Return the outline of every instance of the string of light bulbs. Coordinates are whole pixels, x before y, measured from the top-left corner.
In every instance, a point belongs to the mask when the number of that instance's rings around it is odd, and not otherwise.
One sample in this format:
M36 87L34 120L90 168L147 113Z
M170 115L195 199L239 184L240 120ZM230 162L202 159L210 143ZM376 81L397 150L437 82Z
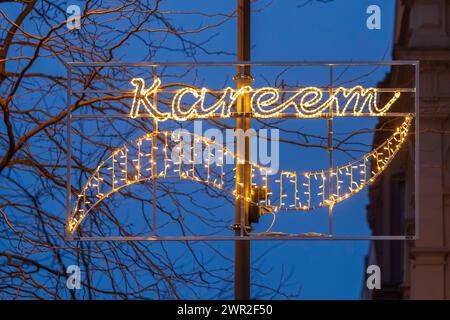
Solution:
M197 89L190 87L184 87L175 91L171 100L171 109L165 111L159 110L153 101L153 97L164 90L160 89L162 81L156 77L150 87L146 88L144 78L132 78L131 83L134 87L132 104L128 115L132 118L144 116L153 118L159 121L173 120L184 121L191 119L201 119L215 117L228 118L232 116L232 107L240 96L247 94L251 94L250 102L251 106L251 117L260 118L277 118L287 114L294 115L298 118L316 118L332 114L334 117L347 116L384 116L395 102L402 96L399 90L393 89L393 96L382 106L378 106L380 89L374 88L365 88L358 85L351 88L340 87L326 90L315 87L309 87L301 88L293 92L291 96L280 102L280 89L275 87L265 87L257 89L247 86L238 89L234 89L230 87L220 90L221 94L219 98L210 105L206 106L206 95L214 91L204 88ZM183 102L183 98L188 95L195 99L193 103Z
M190 133L193 142L201 143L200 152L207 152L207 161L200 163L195 162L197 147L190 145L185 147L182 140L172 132L151 132L131 142L112 151L109 157L98 165L79 193L68 224L68 232L73 233L91 210L103 201L129 185L153 179L174 178L187 179L206 184L228 193L237 199L252 203L251 197L244 198L226 185L226 176L235 175L235 167L231 170L225 171L224 157L228 155L236 160L236 155L223 146L202 136ZM282 171L277 175L269 168L256 164L251 164L251 185L260 185L269 190L279 188L279 200L273 198L273 191L266 193L265 198L254 204L271 208L273 213L282 210L308 211L321 207L332 206L352 196L371 183L381 174L399 151L407 136L413 116L406 116L403 122L385 142L358 160L330 169L334 186L332 194L326 194L329 171L306 172ZM175 150L178 157L173 158L170 150ZM372 159L376 166L369 166ZM158 167L159 160L161 170L153 169Z

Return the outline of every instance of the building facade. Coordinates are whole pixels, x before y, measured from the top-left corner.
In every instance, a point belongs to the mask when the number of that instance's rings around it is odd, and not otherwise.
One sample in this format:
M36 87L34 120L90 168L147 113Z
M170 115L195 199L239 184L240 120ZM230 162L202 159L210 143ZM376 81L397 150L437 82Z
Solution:
M396 6L396 20L395 24L393 60L420 60L420 91L419 110L420 115L419 150L414 150L413 138L392 162L381 179L370 187L367 211L369 224L375 234L400 234L411 233L415 227L414 216L415 197L419 197L419 239L415 241L373 241L366 261L366 265L377 264L381 268L381 290L367 290L364 283L363 298L368 299L450 299L450 94L450 0L398 0ZM412 79L399 68L394 66L390 73L379 87L400 87ZM414 152L419 152L419 194L414 194L415 173L414 168ZM411 110L411 101L405 99L397 107L399 111ZM374 146L385 138L385 133L381 130L374 135ZM382 118L377 126L380 128L391 125Z

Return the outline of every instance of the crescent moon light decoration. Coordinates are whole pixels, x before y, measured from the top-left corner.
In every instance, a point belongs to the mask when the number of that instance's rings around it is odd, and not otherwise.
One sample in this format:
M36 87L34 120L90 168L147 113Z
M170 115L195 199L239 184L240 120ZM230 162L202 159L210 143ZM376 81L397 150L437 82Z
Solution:
M378 106L378 88L365 88L358 86L351 88L340 87L332 90L308 87L292 91L290 97L280 102L280 89L271 87L256 89L246 86L238 90L228 87L216 94L217 101L207 107L205 97L214 92L205 88L201 89L186 87L175 91L170 110L159 110L153 103L152 95L161 90L161 79L155 78L151 86L146 89L144 79L137 78L130 80L135 89L129 116L133 118L147 116L160 121L173 120L182 121L192 119L218 117L226 118L233 117L232 106L238 97L244 93L251 94L252 118L273 118L290 115L296 118L312 118L325 117L331 114L335 117L354 116L383 116L402 93L396 91L383 107ZM186 149L179 138L171 132L151 132L116 149L94 169L92 174L80 191L68 225L68 232L73 233L91 210L111 195L130 185L153 179L170 178L187 179L207 184L227 192L238 200L239 196L233 190L235 172L224 167L223 160L225 156L236 157L233 153L215 142L193 134L191 141L201 142L201 151L208 155L206 163L198 164L194 161L183 163L183 153ZM355 194L374 181L390 163L404 143L413 119L413 113L406 116L390 137L378 147L355 161L330 169L314 172L300 172L282 171L274 176L268 168L252 163L252 184L270 189L277 184L278 194L272 194L273 199L269 199L270 192L257 204L271 208L273 211L286 210L296 210L307 211L322 207L331 207ZM182 98L190 94L196 101L187 108L181 106ZM327 194L326 184L329 179L333 181L332 194ZM193 159L195 160L196 151L194 145L189 145ZM214 156L213 151L219 152L218 161L209 161ZM178 161L173 159L173 153L178 154Z

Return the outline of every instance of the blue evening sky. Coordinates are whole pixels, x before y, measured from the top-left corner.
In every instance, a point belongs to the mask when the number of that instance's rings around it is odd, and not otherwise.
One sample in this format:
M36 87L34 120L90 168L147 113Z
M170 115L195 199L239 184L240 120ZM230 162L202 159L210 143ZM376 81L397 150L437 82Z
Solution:
M395 0L336 0L324 3L319 1L296 0L294 1L258 1L252 6L255 10L252 16L252 49L251 56L253 61L297 61L342 60L347 61L390 60L392 51L394 10ZM303 299L359 299L364 280L364 258L368 251L368 241L280 241L272 244L267 241L252 242L252 258L268 270L267 276L257 275L259 283L270 286L278 282L281 274L289 275L289 280L284 291L290 293L299 292L296 298ZM342 204L335 212L335 225L336 233L344 235L370 234L366 219L365 208L367 201L367 191L362 191L350 205ZM166 1L161 4L160 10L185 10L215 12L230 12L237 2L228 0L203 1ZM236 43L236 20L232 20L213 32L214 36L206 47L213 51L223 51L235 53ZM315 164L306 151L298 154L288 149L282 149L281 157L285 157L281 165L292 167L298 159L304 168ZM381 30L369 30L366 26L366 8L373 3L381 7ZM311 75L308 71L302 70L295 76L291 75L290 80L299 80L308 84L320 83L328 85L328 72ZM193 61L182 52L169 52L164 50L156 54L156 61ZM365 81L364 86L376 86L384 77L388 69L374 68ZM123 53L123 60L132 61L140 61L143 53L152 48L137 48ZM198 50L196 59L200 61L235 60L234 55L212 56ZM374 127L375 121L359 119L344 123L345 129ZM200 26L199 21L193 21L181 14L174 23L185 27ZM289 230L292 219L287 213L285 221L283 217L277 219L277 231ZM335 81L343 81L351 79L369 70L351 70ZM221 242L212 244L232 257L233 244ZM306 215L304 222L306 226L316 226L315 215ZM177 40L169 37L174 44ZM234 215L234 210L229 210L230 213ZM48 63L40 67L48 67ZM366 142L371 143L368 136Z
M327 3L312 2L302 7L296 7L296 4L302 4L307 1L298 1L276 1L267 9L253 16L253 26L252 39L253 45L252 58L256 60L343 60L347 61L368 60L391 60L395 1L338 0ZM365 282L364 258L368 250L368 241L328 242L285 242L267 256L267 260L272 262L274 268L290 270L293 274L291 282L296 282L301 288L300 299L359 299L361 290ZM347 233L363 234L369 229L365 217L366 194L342 213L348 217L338 227L345 229ZM380 5L381 11L381 30L370 30L366 28L366 8L372 4ZM374 85L384 77L386 70L378 70L366 85ZM253 252L263 251L266 243L256 243L252 245Z
M315 61L326 60L363 61L390 60L392 51L395 2L391 0L339 0L323 3L315 1L297 0L299 1L274 1L267 7L262 9L269 2L255 3L252 8L263 10L252 13L252 48L251 57L253 61ZM263 266L271 270L266 278L259 276L258 281L268 285L276 283L281 273L290 275L288 292L300 291L298 299L359 299L365 281L364 258L368 251L368 241L344 241L340 242L300 241L271 243L265 242L252 242L252 257L260 262L264 260ZM335 210L335 230L341 234L369 234L370 230L367 224L365 213L365 207L367 203L367 192L363 191L350 205L343 205ZM217 50L221 49L234 51L236 45L235 22L221 28L220 33L212 42L211 47ZM369 30L366 26L367 6L377 4L381 9L381 30ZM219 7L233 8L234 1L202 1L198 2L185 2L185 7L192 6L212 11ZM388 69L379 68L374 71L364 84L366 86L376 86L384 77ZM373 128L374 122L359 119L347 125L360 127L368 126ZM289 220L283 223L283 218L279 218L277 231L289 230ZM368 70L353 70L346 79L359 75ZM328 75L325 71L318 80L327 83ZM232 250L232 246L220 243L216 246L228 250ZM234 57L223 57L218 60L234 60ZM168 57L160 56L158 60L166 61ZM203 60L214 60L209 55ZM305 162L312 164L314 160ZM300 157L307 158L303 153ZM315 224L307 220L304 222ZM289 158L285 152L284 156Z
M324 60L363 61L390 60L392 51L395 2L391 0L337 0L324 3L316 1L297 0L299 1L274 1L266 8L267 2L257 3L252 6L257 11L252 14L252 48L251 57L253 61L319 61ZM299 241L270 243L266 241L252 243L252 257L270 271L266 277L258 276L258 281L271 286L278 281L280 274L289 275L287 293L299 290L298 299L359 299L365 280L364 259L370 244L366 241L344 241L340 242L318 241ZM340 204L335 210L335 231L340 234L349 235L371 234L366 219L367 191L363 191L349 204ZM234 51L236 41L235 22L225 25L210 44L210 48ZM381 9L381 30L369 30L366 26L367 6L377 4ZM230 8L234 7L234 1L198 1L184 3L185 8L192 7L214 11L219 7ZM376 68L362 85L374 86L383 79L388 69ZM307 73L298 73L298 78L306 82L328 84L328 72L314 74L313 78L308 78ZM358 119L343 124L349 128L373 127L375 122L371 120ZM277 231L292 231L290 224L292 220L282 217L277 219ZM291 166L296 159L292 159L293 150L282 149L281 157L288 160L282 160L283 166ZM340 81L349 80L368 71L360 69L349 71ZM308 160L308 154L304 151L298 156L306 167L314 164L315 159ZM304 221L306 225L314 226L318 218L307 214ZM216 246L226 251L233 249L230 245L220 243ZM156 60L167 61L167 55L163 54ZM236 58L224 56L218 60L233 60ZM183 60L183 57L177 56L168 60ZM204 60L215 60L210 56L205 55ZM369 144L372 138L366 137Z

